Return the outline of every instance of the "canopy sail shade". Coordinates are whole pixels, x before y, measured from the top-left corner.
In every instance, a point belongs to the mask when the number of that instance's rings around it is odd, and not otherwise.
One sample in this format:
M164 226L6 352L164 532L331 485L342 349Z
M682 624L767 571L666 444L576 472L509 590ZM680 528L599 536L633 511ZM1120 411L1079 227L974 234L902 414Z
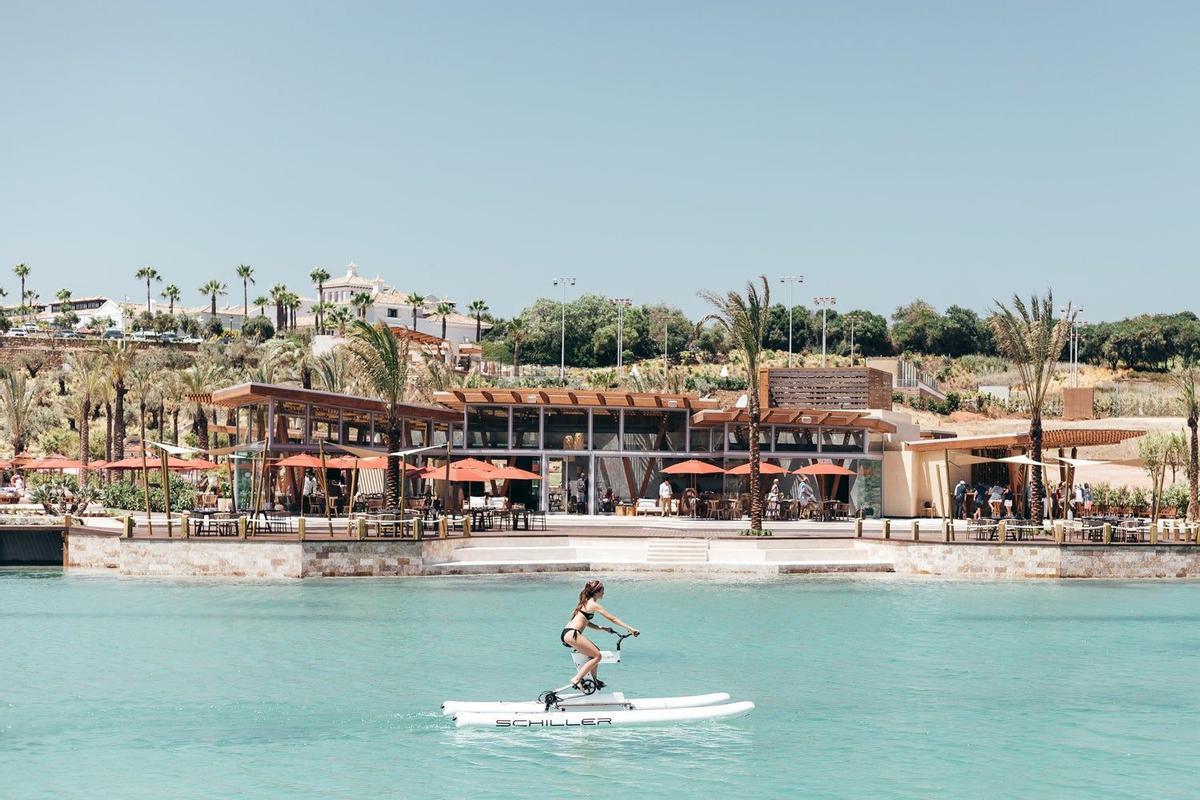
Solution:
M789 474L786 469L778 465L765 461L760 463L760 474L765 475L780 475ZM733 475L750 475L750 463L748 463L726 470L726 474Z
M695 459L691 459L686 461L668 466L661 470L662 474L681 475L700 475L723 474L725 470L713 464Z
M1024 454L1021 454L997 459L998 461L1013 464L1029 466L1040 466L1050 468L1056 465L1054 465L1036 461Z
M794 470L792 474L811 475L825 475L856 476L856 472L845 467L827 462L818 462Z

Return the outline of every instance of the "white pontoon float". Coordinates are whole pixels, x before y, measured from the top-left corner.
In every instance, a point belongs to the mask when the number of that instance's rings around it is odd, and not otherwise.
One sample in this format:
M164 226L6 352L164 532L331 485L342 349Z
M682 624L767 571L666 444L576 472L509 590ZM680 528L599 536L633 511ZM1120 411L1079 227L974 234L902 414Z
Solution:
M661 724L692 721L727 719L745 715L754 709L754 703L748 701L730 702L730 695L724 692L687 696L648 698L627 698L623 692L597 692L589 679L582 683L584 691L569 691L573 686L545 692L535 701L447 701L442 704L442 715L453 717L457 727L480 726L496 728L563 728ZM619 635L616 651L602 651L602 663L621 663L621 642L630 635ZM576 651L573 655L578 666L586 659Z

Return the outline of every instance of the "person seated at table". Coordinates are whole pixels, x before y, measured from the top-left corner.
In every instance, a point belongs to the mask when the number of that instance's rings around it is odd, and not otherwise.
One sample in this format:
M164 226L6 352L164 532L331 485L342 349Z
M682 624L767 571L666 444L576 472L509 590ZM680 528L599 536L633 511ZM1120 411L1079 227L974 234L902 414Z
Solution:
M310 470L306 470L304 476L302 486L301 515L311 511L317 488L315 475Z
M616 499L612 490L611 487L606 489L601 501L601 511L605 513L612 513L615 511L616 503Z
M699 495L695 488L686 487L681 496L681 504L680 513L692 516L697 516L697 511L699 504Z

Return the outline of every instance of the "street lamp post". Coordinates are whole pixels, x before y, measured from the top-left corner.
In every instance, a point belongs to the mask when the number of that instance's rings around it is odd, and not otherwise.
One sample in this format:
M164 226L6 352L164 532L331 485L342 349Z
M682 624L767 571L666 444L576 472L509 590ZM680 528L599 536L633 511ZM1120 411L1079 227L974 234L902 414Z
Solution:
M850 325L850 344L849 348L850 364L852 368L855 364L855 354L854 350L855 346L855 330L858 318L856 314L850 314L845 317L849 319Z
M560 381L565 382L565 314L567 287L575 285L576 279L573 277L558 277L553 280L553 285L562 287L561 321L560 328Z
M618 378L621 376L623 365L623 328L625 311L631 304L631 300L626 298L616 298L612 300L617 309L617 351L616 366Z
M837 301L836 297L830 296L819 296L814 298L814 304L822 309L822 356L821 365L823 369L826 365L827 353L826 343L827 321L827 312L829 307L835 305Z
M803 275L797 276L788 275L779 278L780 283L784 284L789 286L788 321L788 368L792 367L793 347L793 319L794 293L795 285L799 283L803 283L804 279Z

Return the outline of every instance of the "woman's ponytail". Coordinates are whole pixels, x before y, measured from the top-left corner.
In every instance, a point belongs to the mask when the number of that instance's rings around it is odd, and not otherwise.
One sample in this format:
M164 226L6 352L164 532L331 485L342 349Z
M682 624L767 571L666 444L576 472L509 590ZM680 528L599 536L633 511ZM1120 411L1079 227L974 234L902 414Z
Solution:
M603 590L603 585L601 581L597 580L590 580L584 587L579 596L579 600L574 613L578 613L590 599Z

